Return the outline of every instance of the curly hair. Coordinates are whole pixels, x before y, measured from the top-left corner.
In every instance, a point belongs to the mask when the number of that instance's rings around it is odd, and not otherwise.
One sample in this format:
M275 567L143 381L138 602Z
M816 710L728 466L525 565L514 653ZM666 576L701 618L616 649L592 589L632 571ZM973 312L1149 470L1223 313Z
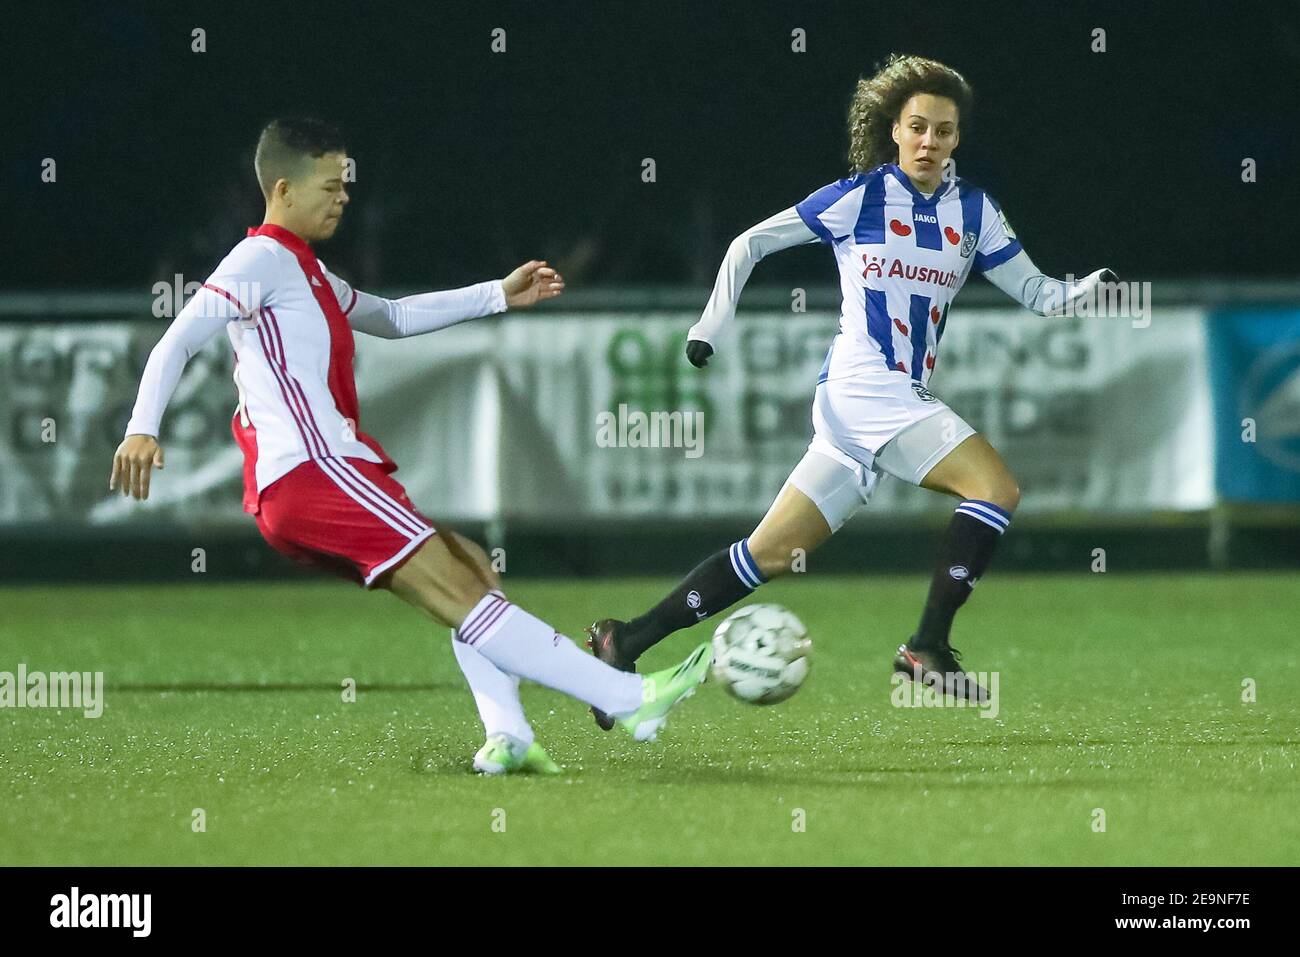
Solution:
M850 172L865 172L897 159L897 146L892 139L892 127L909 99L916 94L930 94L948 98L956 104L960 121L966 125L973 105L973 91L963 76L955 70L937 61L918 56L893 53L872 77L859 79L848 114Z

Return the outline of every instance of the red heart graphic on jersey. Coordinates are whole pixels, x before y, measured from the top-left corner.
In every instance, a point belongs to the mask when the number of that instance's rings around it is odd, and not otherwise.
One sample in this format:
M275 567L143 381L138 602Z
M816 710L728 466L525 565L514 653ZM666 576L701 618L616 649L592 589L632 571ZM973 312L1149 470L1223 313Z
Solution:
M930 370L933 370L935 362L935 359L933 355L927 355L925 362L926 368Z
M944 233L949 242L955 245L959 244L961 240L961 235L955 231L950 227L945 227Z
M908 371L904 363L899 360L896 364L896 369L899 371L904 372Z
M895 325L905 336L909 335L908 327L899 320L895 318L893 321Z
M904 224L895 218L890 221L890 230L897 235L904 237L910 235L912 231L912 227Z
M930 311L930 316L932 323L937 325L941 319L941 314L937 307L932 307Z

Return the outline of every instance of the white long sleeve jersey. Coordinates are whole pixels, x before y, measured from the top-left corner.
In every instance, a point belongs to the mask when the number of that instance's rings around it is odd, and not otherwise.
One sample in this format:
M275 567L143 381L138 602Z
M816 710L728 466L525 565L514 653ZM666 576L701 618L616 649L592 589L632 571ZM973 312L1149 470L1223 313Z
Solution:
M713 344L733 318L740 293L755 264L770 252L820 240L832 247L840 272L842 303L840 327L818 381L884 369L903 374L925 384L935 365L951 302L973 270L982 271L991 282L1034 312L1049 315L1090 292L1104 269L1072 284L1049 278L1035 268L993 198L961 179L943 183L932 195L920 193L899 166L888 164L822 187L803 201L754 226L732 242L700 321L688 332L688 338Z
M353 364L355 349L352 330L386 338L398 338L436 330L459 321L504 311L507 303L500 279L459 289L388 300L355 290L325 268L302 239L279 226L265 225L253 231L229 253L180 313L149 356L126 434L158 435L162 416L188 360L224 328L235 352L235 381L240 401L231 427L245 455L245 511L256 512L261 491L304 461L332 457L355 457L378 463L390 472L396 467L377 442L360 430Z

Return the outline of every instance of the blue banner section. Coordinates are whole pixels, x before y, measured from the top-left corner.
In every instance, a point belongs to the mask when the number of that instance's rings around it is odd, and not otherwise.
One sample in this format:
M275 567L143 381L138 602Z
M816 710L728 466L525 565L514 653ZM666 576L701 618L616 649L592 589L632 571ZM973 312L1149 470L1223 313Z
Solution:
M1215 415L1216 486L1220 497L1227 501L1270 502L1300 502L1300 308L1237 308L1210 313L1207 326L1210 377Z

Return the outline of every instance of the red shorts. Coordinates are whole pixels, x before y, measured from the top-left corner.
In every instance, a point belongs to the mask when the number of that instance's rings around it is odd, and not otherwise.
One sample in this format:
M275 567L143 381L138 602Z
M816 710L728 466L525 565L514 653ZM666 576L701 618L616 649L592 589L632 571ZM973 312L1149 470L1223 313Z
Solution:
M263 490L255 520L265 540L277 550L300 563L318 566L368 587L383 573L396 567L436 530L430 520L415 509L402 485L377 464L358 458L330 458L304 462Z

